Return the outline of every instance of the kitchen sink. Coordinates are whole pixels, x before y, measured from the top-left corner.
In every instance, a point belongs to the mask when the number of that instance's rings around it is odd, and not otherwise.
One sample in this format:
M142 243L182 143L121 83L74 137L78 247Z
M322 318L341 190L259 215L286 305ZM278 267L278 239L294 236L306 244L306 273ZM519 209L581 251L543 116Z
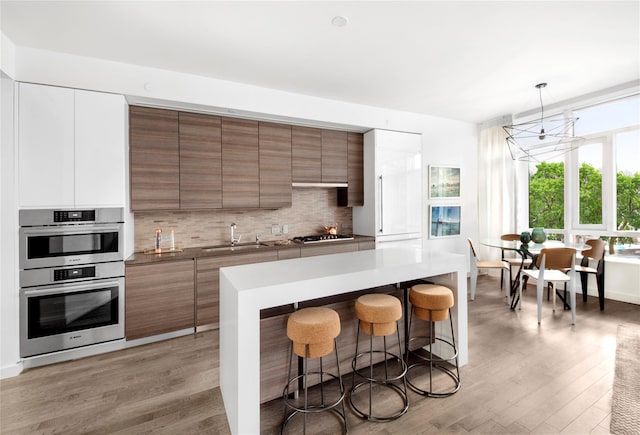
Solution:
M229 245L225 245L205 247L201 248L202 252L219 252L232 251L249 250L263 248L269 245L262 243L250 243L248 244L237 244L234 246Z

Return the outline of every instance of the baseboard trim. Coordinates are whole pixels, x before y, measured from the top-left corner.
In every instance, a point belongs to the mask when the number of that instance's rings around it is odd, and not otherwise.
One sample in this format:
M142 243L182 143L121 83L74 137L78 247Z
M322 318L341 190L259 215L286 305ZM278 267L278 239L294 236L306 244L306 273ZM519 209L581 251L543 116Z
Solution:
M0 379L4 379L14 377L19 375L23 370L23 364L19 362L18 363L0 368Z

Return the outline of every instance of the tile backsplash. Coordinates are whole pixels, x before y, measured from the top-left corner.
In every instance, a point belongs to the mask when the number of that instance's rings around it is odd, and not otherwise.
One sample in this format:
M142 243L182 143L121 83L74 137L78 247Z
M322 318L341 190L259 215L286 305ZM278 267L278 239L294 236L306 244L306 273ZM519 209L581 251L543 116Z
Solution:
M160 211L136 212L134 217L135 227L135 252L153 248L156 228L162 228L163 240L162 247L168 247L170 230L174 228L175 242L176 246L185 248L225 244L230 242L230 224L235 223L237 227L234 234L242 236L241 242L254 242L257 234L261 234L261 240L266 241L278 240L322 232L324 225L338 224L339 233L352 234L352 208L337 206L337 190L333 188L293 188L292 207L273 210L246 210ZM288 226L288 233L272 234L272 226L278 226L282 232L283 225Z

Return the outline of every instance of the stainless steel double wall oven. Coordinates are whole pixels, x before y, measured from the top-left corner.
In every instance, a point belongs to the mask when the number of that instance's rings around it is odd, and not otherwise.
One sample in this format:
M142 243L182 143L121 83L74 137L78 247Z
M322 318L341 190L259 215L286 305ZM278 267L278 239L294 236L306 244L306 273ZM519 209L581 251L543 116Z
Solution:
M19 210L20 232L19 251L20 261L20 357L26 357L124 338L124 212L122 208L100 208L79 210Z

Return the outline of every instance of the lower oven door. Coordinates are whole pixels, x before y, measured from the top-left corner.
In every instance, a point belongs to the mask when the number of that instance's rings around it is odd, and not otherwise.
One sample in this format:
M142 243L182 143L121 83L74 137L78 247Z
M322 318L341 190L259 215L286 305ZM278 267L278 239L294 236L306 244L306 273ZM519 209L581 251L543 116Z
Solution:
M20 290L20 357L26 357L124 338L124 278L115 278L80 283L53 285L23 289Z

